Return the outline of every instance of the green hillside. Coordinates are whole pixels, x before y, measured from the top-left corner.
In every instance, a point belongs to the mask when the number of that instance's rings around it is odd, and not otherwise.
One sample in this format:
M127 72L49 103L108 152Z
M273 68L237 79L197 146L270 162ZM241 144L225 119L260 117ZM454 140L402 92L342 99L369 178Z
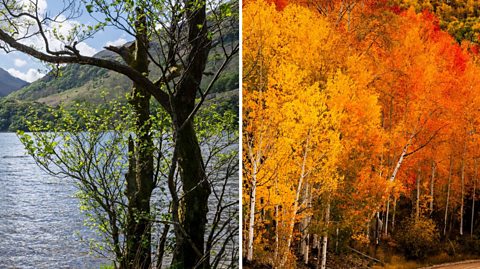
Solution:
M126 93L130 92L132 82L125 76L112 71L92 66L74 64L70 64L63 67L57 72L51 72L41 79L34 82L29 85L11 93L0 100L0 131L14 131L20 129L25 129L25 119L28 113L34 111L42 115L46 113L48 107L55 107L62 105L67 107L77 102L85 102L93 104L104 103L114 99L125 100ZM227 109L238 111L239 65L238 53L228 65L214 85L206 103L215 103L223 110ZM213 48L210 53L205 76L211 76L211 74L221 62L219 58L220 48ZM224 39L234 45L238 42L239 33L238 29L227 34ZM119 57L112 52L104 50L94 56L113 60ZM159 70L153 63L150 68L150 76L154 78L159 77ZM206 77L202 83L206 84L210 79Z
M34 101L52 106L56 106L62 103L67 105L74 102L83 101L94 103L104 102L104 96L108 99L124 98L126 93L130 90L132 83L126 76L107 70L91 66L83 66L76 64L72 64L65 67L57 74L51 73L39 80L34 82L26 87L12 93L5 98L9 100ZM238 89L238 68L239 64L238 55L229 64L227 68L222 74L212 89L212 93L221 92ZM158 75L158 70L151 64L151 76L154 77ZM207 72L213 69L214 61L210 61L207 67ZM213 59L218 51L212 50L210 57ZM102 54L111 57L116 57L103 51ZM204 84L208 81L204 79Z

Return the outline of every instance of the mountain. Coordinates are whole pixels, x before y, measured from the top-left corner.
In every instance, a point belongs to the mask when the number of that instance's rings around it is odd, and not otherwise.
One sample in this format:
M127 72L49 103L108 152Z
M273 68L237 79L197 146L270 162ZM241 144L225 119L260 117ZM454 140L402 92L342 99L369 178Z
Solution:
M105 99L109 100L114 99L123 99L127 93L131 90L132 84L129 78L121 74L108 70L92 66L75 64L69 64L62 68L59 73L55 73L51 72L44 77L23 88L8 95L5 99L20 101L33 101L45 104L51 106L56 106L60 104L69 104L76 102L103 103ZM239 89L239 58L237 54L227 66L213 86L211 93L225 92ZM206 68L205 73L212 73L220 62L216 60L221 50L218 46L211 50ZM224 41L229 44L234 44L238 43L239 32L237 28L226 33L224 37ZM104 50L97 53L95 57L107 59L118 59L120 56L110 51ZM158 67L151 63L150 68L150 76L154 80L160 76L160 71ZM151 43L151 53L154 54L159 44ZM204 86L210 80L207 78L202 80ZM213 43L219 43L214 37Z
M0 131L6 131L27 130L25 119L34 114L47 117L49 107L55 107L61 104L67 107L77 102L86 102L92 104L101 104L113 99L124 101L127 93L131 91L132 83L126 76L115 72L93 66L74 64L64 65L58 72L51 72L42 78L0 99ZM218 110L230 110L238 112L239 108L239 58L238 53L226 67L212 88L204 105L215 104ZM214 47L210 52L205 72L205 77L202 81L202 88L206 86L212 73L221 62L217 60L222 48ZM224 43L232 45L238 44L239 36L238 24L234 29L224 32ZM97 53L95 57L118 60L119 56L111 51L104 50ZM159 68L151 63L150 70L150 75L153 79L158 78L160 73ZM158 43L152 42L151 46L153 54L158 47ZM219 42L214 35L212 43L218 44Z
M11 100L34 101L52 106L56 106L62 103L67 105L73 102L78 102L101 103L106 100L117 99L123 99L128 91L130 91L132 84L129 78L121 74L101 68L85 65L73 64L69 64L62 69L59 74L51 73L23 88L10 94L5 98ZM229 91L238 89L239 85L238 80L239 70L238 72L239 61L237 55L228 65L213 87L212 93ZM107 51L101 51L96 56L101 56L105 58L112 58L117 56ZM153 78L158 77L159 71L151 64L151 75ZM212 70L215 63L212 61L207 65L206 72ZM207 79L202 82L206 83ZM212 57L215 52L212 52Z
M28 85L29 83L13 76L3 69L0 68L0 97L8 95L8 94L21 88Z

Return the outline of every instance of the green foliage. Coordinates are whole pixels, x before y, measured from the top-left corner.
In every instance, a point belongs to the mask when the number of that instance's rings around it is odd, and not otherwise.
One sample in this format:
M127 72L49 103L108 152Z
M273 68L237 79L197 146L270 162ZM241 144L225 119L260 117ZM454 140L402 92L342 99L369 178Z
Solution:
M126 228L122 226L126 221L126 210L125 205L127 201L124 195L124 175L128 165L127 146L128 135L131 131L131 124L134 120L130 108L118 102L111 102L102 106L95 106L84 104L77 104L72 108L66 109L62 107L50 110L53 120L47 121L37 118L27 121L28 128L32 133L17 132L27 151L35 160L38 165L52 175L59 175L71 179L78 189L77 196L80 201L80 207L86 217L85 224L97 233L100 240L87 240L91 248L100 253L113 253L120 239L118 234L114 236L116 230Z
M238 71L236 72L224 72L214 84L211 91L213 93L220 92L224 92L227 90L239 89L239 78Z
M0 132L6 132L8 131L13 132L19 130L28 131L27 121L34 116L42 119L47 120L51 117L48 112L48 107L42 104L35 102L24 102L18 101L1 99L0 102Z
M436 252L439 244L439 234L434 221L428 218L421 217L417 220L413 217L409 217L401 223L401 228L397 230L395 237L399 244L399 248L403 251L407 258L418 259L423 259L428 255Z
M465 1L457 0L451 1L429 0L420 0L416 1L406 0L394 0L391 4L406 8L413 6L418 13L425 10L432 13L439 18L440 27L448 32L460 43L465 40L475 43L480 44L480 3L477 1Z
M76 195L80 202L80 208L86 216L84 224L97 234L98 239L84 238L93 252L101 253L107 256L117 255L115 261L120 261L122 256L115 252L116 247L124 245L126 226L129 212L127 208L128 200L125 191L125 180L130 154L128 150L129 137L132 137L135 143L141 145L142 141L136 138L134 130L136 118L131 106L124 102L112 101L102 105L95 105L80 103L68 108L62 107L47 110L51 118L47 120L34 116L25 122L32 133L17 132L28 153L33 157L38 165L50 174L64 177L76 184L78 191ZM222 185L222 178L230 178L238 174L238 123L236 113L229 111L218 112L218 107L213 106L201 108L195 119L195 126L198 131L198 139L207 157L205 163L209 176L208 180L214 185ZM170 202L166 187L166 175L170 168L173 149L172 126L170 116L156 104L152 109L150 120L152 126L154 141L153 147L157 174L155 181L158 196L152 202L152 212L148 219L163 221L171 221L170 212L165 212ZM222 221L229 220L237 221L238 217L237 202L224 206L229 200L222 195L218 201L224 211ZM218 233L221 237L230 232L238 234L238 223L224 226L217 225ZM221 239L213 244L224 244ZM138 212L132 217L139 218ZM225 255L224 251L218 255ZM235 209L229 211L229 207ZM220 231L218 227L224 227ZM223 184L227 184L226 179Z

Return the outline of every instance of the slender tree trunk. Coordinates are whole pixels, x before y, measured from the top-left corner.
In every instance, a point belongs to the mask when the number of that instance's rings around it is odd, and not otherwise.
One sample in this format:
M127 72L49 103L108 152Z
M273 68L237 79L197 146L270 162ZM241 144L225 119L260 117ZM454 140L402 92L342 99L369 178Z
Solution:
M308 228L311 220L311 216L306 216L302 222L302 232L303 236L302 241L302 249L301 249L305 264L308 264L309 258L309 249L310 245L309 244L309 240L310 236ZM307 205L307 207L311 207L311 195L312 197L311 190L311 186L307 183L306 182L305 193L305 201Z
M279 227L278 223L279 223L278 217L279 211L278 213L279 207L278 205L275 205L275 242L274 259L276 265L278 260L279 246Z
M414 134L412 134L407 143L404 147L398 161L390 178L390 182L394 182L397 174L402 164L411 142L414 136ZM388 196L387 205L386 217L385 226L385 234L387 237L388 233L388 225L389 205L389 198ZM392 220L392 224L393 226L393 222Z
M250 150L250 154L251 158L253 161L252 182L252 186L250 198L250 207L249 222L248 231L247 254L247 260L252 262L253 258L253 246L254 234L255 214L256 202L257 168L257 163L254 159L251 152L251 148Z
M306 237L306 247L304 256L305 264L307 264L307 266L309 261L310 245L310 234L307 234Z
M474 175L473 184L474 182L472 197L472 204L471 223L471 229L470 234L471 232L471 237L473 238L474 225L475 211L475 201L476 193L477 175L477 159L475 159L474 162Z
M445 210L444 223L444 227L443 234L444 236L446 235L447 227L448 213L450 194L451 183L453 164L453 154L451 154L450 159L450 164L448 180L447 189L447 193Z
M434 213L433 212L434 196L434 182L436 170L435 163L435 161L432 161L432 172L430 186L430 214Z
M394 203L393 201L394 205L393 203L394 208L393 209L392 222L392 226L391 231L393 232L395 229L395 225L396 213L397 197L394 197Z
M419 167L418 172L416 179L416 212L415 219L417 222L420 216L420 176L421 178L420 173L421 171Z
M327 206L325 214L325 223L327 230L323 236L322 243L322 251L321 264L320 268L322 269L326 269L327 256L328 238L328 230L330 215L330 201L328 198L327 205Z
M301 227L302 231L300 249L301 254L303 257L303 262L306 264L308 264L308 225L309 221L308 218L304 218L301 223Z
M322 247L321 240L324 238L319 235L315 235L317 236L317 241L316 239L317 245L317 261L316 268L319 269L321 267L322 261Z
M163 265L163 259L165 255L165 248L166 242L168 238L169 228L170 230L170 226L169 224L165 224L164 227L162 234L159 239L158 243L157 252L157 260L156 269L161 269Z
M464 209L464 200L465 172L465 158L467 141L465 138L463 152L462 156L461 173L461 200L460 219L460 235L463 235L463 231Z
M298 183L292 210L292 215L289 221L288 226L288 233L287 242L285 250L281 259L280 268L285 266L293 237L293 232L295 223L296 215L298 211L300 197L306 177L306 164L308 154L309 146L309 141L310 137L307 137L306 144L303 155L302 165L301 168L301 172L299 176Z
M336 236L335 249L335 253L338 254L338 250L339 238L339 229L337 226L336 231Z
M388 226L389 218L390 202L390 195L387 196L389 196L387 200L386 210L385 223L385 227L384 232L385 236L388 236Z
M396 165L391 177L390 176L390 181L392 182L394 181L399 170L402 164L411 142L414 136L412 135L407 143L404 147L401 154L399 159Z

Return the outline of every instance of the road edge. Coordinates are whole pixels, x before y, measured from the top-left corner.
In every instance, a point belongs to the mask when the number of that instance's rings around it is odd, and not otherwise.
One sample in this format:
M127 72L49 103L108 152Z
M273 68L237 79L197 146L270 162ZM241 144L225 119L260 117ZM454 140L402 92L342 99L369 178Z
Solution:
M480 259L477 259L473 260L468 260L456 262L440 264L427 267L422 267L418 269L430 269L442 267L447 266L458 265L472 263L476 262L480 262Z

